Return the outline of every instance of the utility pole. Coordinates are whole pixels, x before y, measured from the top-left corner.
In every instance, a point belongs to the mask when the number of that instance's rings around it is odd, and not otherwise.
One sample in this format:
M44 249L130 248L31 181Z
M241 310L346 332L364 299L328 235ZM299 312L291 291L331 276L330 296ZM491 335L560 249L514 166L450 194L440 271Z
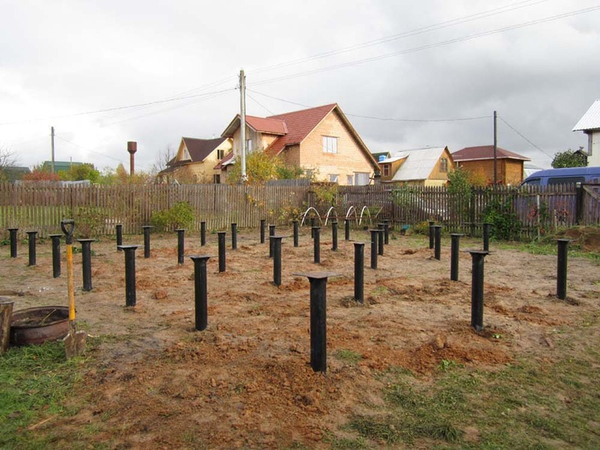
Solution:
M497 111L494 111L493 114L493 145L494 167L494 187L496 187L497 183L497 128Z
M55 154L54 137L55 135L54 128L52 125L51 130L51 169L52 173L55 173Z
M246 116L245 93L245 76L244 71L242 68L240 71L240 107L241 111L240 116L240 128L241 150L241 181L243 185L247 181L246 164Z

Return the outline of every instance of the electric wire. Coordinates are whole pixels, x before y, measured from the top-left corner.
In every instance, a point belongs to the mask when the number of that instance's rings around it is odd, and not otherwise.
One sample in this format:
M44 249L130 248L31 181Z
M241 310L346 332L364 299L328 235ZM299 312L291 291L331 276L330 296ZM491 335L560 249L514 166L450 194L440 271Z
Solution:
M160 100L136 104L102 109L77 113L67 115L43 118L39 118L22 121L0 123L0 126L7 125L11 125L31 122L43 120L58 119L70 118L79 116L97 114L106 112L123 110L140 107L167 103L201 97L227 92L234 90L233 88L210 92L186 96L183 96Z
M120 162L122 162L122 159L120 159L101 153L82 146L72 142L59 136L55 133L55 138L68 143L83 150L87 151L94 154Z
M516 129L511 125L504 119L498 115L497 117L513 131L531 145L538 150L546 155L546 156L553 157L553 155L548 154L548 153L535 144Z
M350 46L313 55L286 62L279 63L252 71L252 75L272 70L291 66L348 52L401 39L435 31L470 22L477 20L494 16L519 9L536 5L537 4L547 2L548 0L526 0L515 4L505 5L500 7L441 22L407 31L397 34L361 43L355 44Z
M443 122L467 121L474 120L489 119L493 116L488 115L486 116L439 119L409 119L387 118L371 116L362 115L345 112L344 115L351 117L363 118L367 119L384 121L403 122L418 122L416 123ZM253 90L247 89L247 90L259 95L260 95L287 103L308 108L313 108L314 106L305 105L269 95Z
M305 76L312 75L335 70L343 68L356 66L389 58L408 54L439 47L472 40L505 32L541 24L581 14L600 10L600 6L595 6L547 17L518 24L487 31L477 33L461 37L424 45L373 57L359 59L339 64L326 67L268 79L248 84L254 86L258 86L268 84L279 81L285 81Z

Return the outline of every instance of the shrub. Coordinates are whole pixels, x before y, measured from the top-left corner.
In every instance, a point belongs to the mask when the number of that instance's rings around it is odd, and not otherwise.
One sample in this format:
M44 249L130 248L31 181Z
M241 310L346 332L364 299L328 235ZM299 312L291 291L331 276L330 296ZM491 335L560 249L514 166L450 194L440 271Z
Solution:
M492 200L486 207L483 212L484 222L492 224L491 236L503 240L510 240L517 238L522 227L522 224L517 214L512 208L512 201L510 200L503 203L497 200Z
M194 223L195 217L194 211L191 205L187 202L179 202L169 209L156 212L151 216L151 224L159 231L168 231L179 228L189 228Z

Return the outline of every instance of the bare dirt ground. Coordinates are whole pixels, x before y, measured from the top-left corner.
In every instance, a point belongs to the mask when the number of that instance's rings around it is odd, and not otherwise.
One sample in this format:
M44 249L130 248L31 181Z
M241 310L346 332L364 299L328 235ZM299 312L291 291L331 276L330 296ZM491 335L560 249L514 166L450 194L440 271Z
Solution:
M55 433L59 445L82 440L82 430L89 430L91 443L123 448L254 448L327 447L327 436L345 436L342 425L369 405L383 404L378 372L401 366L426 379L445 360L491 368L508 363L518 355L530 354L537 358L553 358L557 327L580 323L582 316L598 309L600 301L600 271L597 263L585 258L569 258L568 302L556 300L556 256L539 256L513 250L495 250L485 258L485 330L479 334L470 329L471 257L465 250L460 254L460 282L449 280L450 241L444 238L440 262L434 258L425 238L394 235L378 260L378 270L370 270L369 243L365 247L365 305L353 302L354 245L340 239L338 252L332 252L330 230L323 230L320 266L313 263L313 246L308 229L304 229L297 249L290 238L284 239L282 286L272 285L272 261L268 256L268 245L259 243L258 230L240 231L237 250L232 250L228 232L226 273L218 273L217 234L210 234L206 247L200 247L199 236L187 236L185 265L177 265L177 236L152 234L152 258L143 259L142 236L125 236L125 243L140 244L136 257L137 306L125 308L124 253L117 252L114 241L106 238L92 244L93 291L81 291L81 254L75 254L76 299L79 323L101 342L93 351L78 389L77 400L85 405L73 418L51 418L37 428L40 433ZM1 293L14 294L15 310L38 305L68 305L65 263L62 278L52 279L50 240L39 244L36 267L27 267L27 246L21 244L16 261L2 255ZM310 367L309 316L309 282L295 273L310 271L333 271L341 276L330 278L327 287L328 372L315 374ZM208 330L194 331L194 290L192 254L211 254L208 266ZM480 241L462 239L461 250L479 248ZM367 232L352 231L352 238L368 241ZM347 354L361 356L357 362L348 362ZM598 242L591 241L592 250L598 251ZM277 233L291 234L287 228Z

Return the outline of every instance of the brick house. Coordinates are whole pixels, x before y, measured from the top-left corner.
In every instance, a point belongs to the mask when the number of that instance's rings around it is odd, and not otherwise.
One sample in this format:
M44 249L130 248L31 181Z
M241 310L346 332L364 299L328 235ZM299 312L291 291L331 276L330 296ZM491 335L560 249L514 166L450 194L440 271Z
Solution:
M337 104L330 104L323 106L267 117L246 116L246 144L247 152L258 151L265 151L268 155L281 158L287 164L301 167L317 181L333 182L343 185L369 185L378 167L377 162ZM226 172L228 166L236 162L241 151L240 130L240 118L238 114L222 133L222 137L231 139L233 143L233 152L217 165L216 169Z
M167 163L167 168L158 173L158 177L162 180L168 182L178 181L183 184L188 183L220 183L220 174L214 170L214 166L229 152L231 151L232 145L230 140L226 138L208 139L201 139L182 137L178 150L174 158Z
M468 172L473 180L480 180L485 184L489 185L494 183L494 148L492 144L485 146L467 147L451 154L458 168L461 168ZM530 159L507 150L497 147L496 156L496 167L497 183L505 185L518 185L524 180L524 163Z
M381 183L390 183L429 186L445 186L448 182L448 173L454 169L454 161L447 147L431 148L426 148L397 152L387 158L383 158L378 162L381 169Z

